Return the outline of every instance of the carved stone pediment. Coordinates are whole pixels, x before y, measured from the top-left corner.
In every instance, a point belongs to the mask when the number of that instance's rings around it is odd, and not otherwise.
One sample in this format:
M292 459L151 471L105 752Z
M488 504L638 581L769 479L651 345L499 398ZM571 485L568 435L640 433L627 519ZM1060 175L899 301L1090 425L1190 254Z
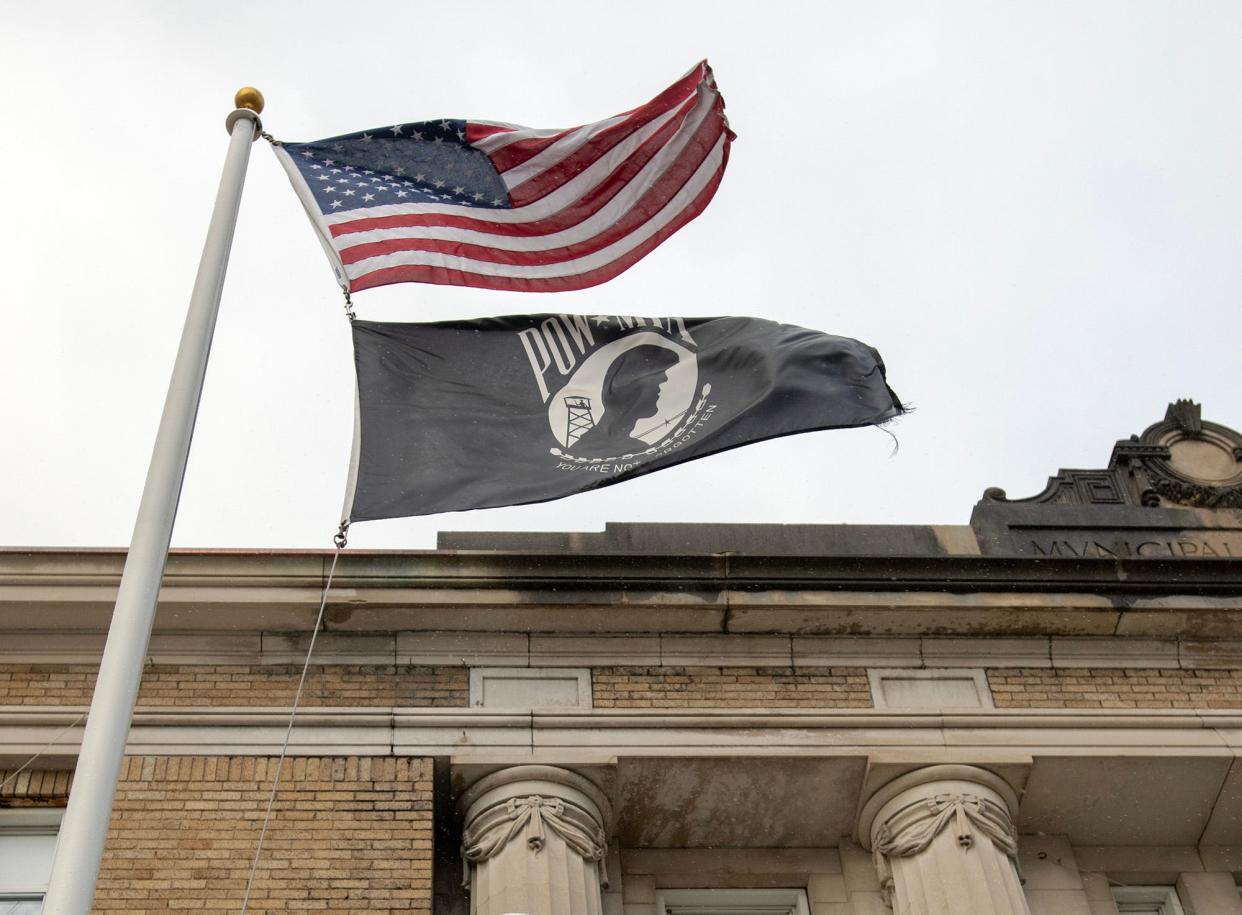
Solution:
M1170 403L1164 419L1129 439L1117 442L1106 467L1097 469L1064 469L1050 479L1042 492L1028 498L1009 499L1002 489L988 489L970 519L983 553L993 555L1025 555L1039 557L1125 559L1242 559L1242 433L1202 419L1200 405L1186 399Z
M1161 499L1169 503L1208 508L1242 508L1242 434L1223 426L1201 420L1200 405L1187 401L1178 401L1170 405L1164 421L1149 427L1139 438L1140 444L1163 450L1143 460L1152 488Z
M981 503L1034 504L1086 506L1095 505L1123 505L1147 507L1242 508L1242 433L1201 419L1201 406L1187 399L1170 403L1164 419L1148 427L1142 434L1116 443L1106 469L1063 469L1050 479L1042 492L1027 498L1009 499L1001 488L988 488Z

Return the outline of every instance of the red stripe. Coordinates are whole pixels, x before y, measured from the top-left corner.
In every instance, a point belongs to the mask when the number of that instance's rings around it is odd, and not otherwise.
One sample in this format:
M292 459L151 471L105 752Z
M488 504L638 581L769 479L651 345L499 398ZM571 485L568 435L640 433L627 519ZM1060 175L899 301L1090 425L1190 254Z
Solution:
M704 64L701 63L684 78L668 88L646 104L627 112L626 120L615 126L619 129L625 129L627 125L640 125L680 104L688 94L692 95L705 76ZM580 128L574 127L548 137L532 138L511 143L491 153L489 157L498 172L504 172L526 161L551 145L564 136Z
M521 224L497 223L464 215L448 214L412 214L382 217L367 217L330 226L330 232L336 238L357 232L390 228L425 226L440 226L476 230L495 235L518 237L533 237L559 232L579 224L603 208L666 144L666 135L681 126L674 120L654 135L610 175L581 197L554 214L543 219ZM700 137L709 133L712 145L723 124L723 101L717 97L712 112L704 119L691 143L701 142Z
M331 233L338 238L354 232L385 228L445 225L461 228L471 228L491 234L531 237L568 229L595 214L641 171L644 166L667 144L668 137L678 126L674 120L652 136L613 172L560 210L542 219L524 223L499 223L467 216L436 214L415 214L386 217L364 218L330 226Z
M632 130L609 130L597 136L571 155L510 191L510 198L514 207L529 205L550 194L588 168L644 125L636 124ZM693 96L684 102L680 110L652 136L667 136L670 140L681 127L697 102L697 96ZM639 149L646 147L650 144L650 137ZM673 132L667 130L671 125Z
M469 145L496 134L512 132L514 128L494 125L481 124L467 121L466 130L466 140Z
M374 271L350 282L351 291L408 281L514 291L548 292L577 290L600 284L615 277L642 258L705 209L719 186L728 157L728 146L726 145L724 161L710 182L688 207L672 222L642 244L615 261L594 270L570 276L541 279L506 277L493 277L437 267L406 265Z
M713 117L705 121L679 157L621 218L594 235L564 246L536 251L511 251L474 243L424 238L393 239L339 248L343 264L353 264L368 258L406 251L434 251L483 261L520 266L534 266L568 261L597 252L639 229L663 209L692 177L711 152L723 129L722 123Z
M500 173L521 164L578 128L567 128L549 136L528 138L511 142L488 154L493 166Z

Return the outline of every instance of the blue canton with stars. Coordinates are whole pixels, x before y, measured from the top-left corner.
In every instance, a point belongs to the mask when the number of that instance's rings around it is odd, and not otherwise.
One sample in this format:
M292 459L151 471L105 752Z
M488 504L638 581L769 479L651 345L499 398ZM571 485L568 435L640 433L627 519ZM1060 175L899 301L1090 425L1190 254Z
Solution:
M476 208L501 209L512 207L505 186L485 153L466 144L466 121L448 119L399 125L305 143L283 143L306 182L323 214L403 203L450 204Z

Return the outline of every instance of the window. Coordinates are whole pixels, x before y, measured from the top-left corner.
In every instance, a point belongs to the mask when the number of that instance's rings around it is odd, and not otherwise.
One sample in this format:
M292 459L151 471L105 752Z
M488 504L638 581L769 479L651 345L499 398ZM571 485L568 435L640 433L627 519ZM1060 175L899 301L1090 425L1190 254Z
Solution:
M62 813L60 809L0 809L0 915L36 915L40 911L50 872L52 857Z
M804 889L709 889L675 890L660 890L657 895L657 912L661 915L809 915L809 907Z
M1179 902L1174 888L1165 886L1133 886L1129 887L1114 887L1113 894L1119 912L1123 915L1184 915L1184 911Z

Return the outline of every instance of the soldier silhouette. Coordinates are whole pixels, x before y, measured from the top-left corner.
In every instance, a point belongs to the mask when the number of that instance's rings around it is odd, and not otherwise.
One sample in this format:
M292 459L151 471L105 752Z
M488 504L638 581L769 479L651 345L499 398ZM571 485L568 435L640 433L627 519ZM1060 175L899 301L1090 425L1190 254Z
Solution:
M646 344L627 350L612 362L605 375L600 394L602 413L597 423L582 435L573 446L573 454L592 457L609 457L646 450L648 443L631 435L639 421L653 417L656 413L661 388L667 379L667 371L679 362L678 357L668 349L661 346Z

